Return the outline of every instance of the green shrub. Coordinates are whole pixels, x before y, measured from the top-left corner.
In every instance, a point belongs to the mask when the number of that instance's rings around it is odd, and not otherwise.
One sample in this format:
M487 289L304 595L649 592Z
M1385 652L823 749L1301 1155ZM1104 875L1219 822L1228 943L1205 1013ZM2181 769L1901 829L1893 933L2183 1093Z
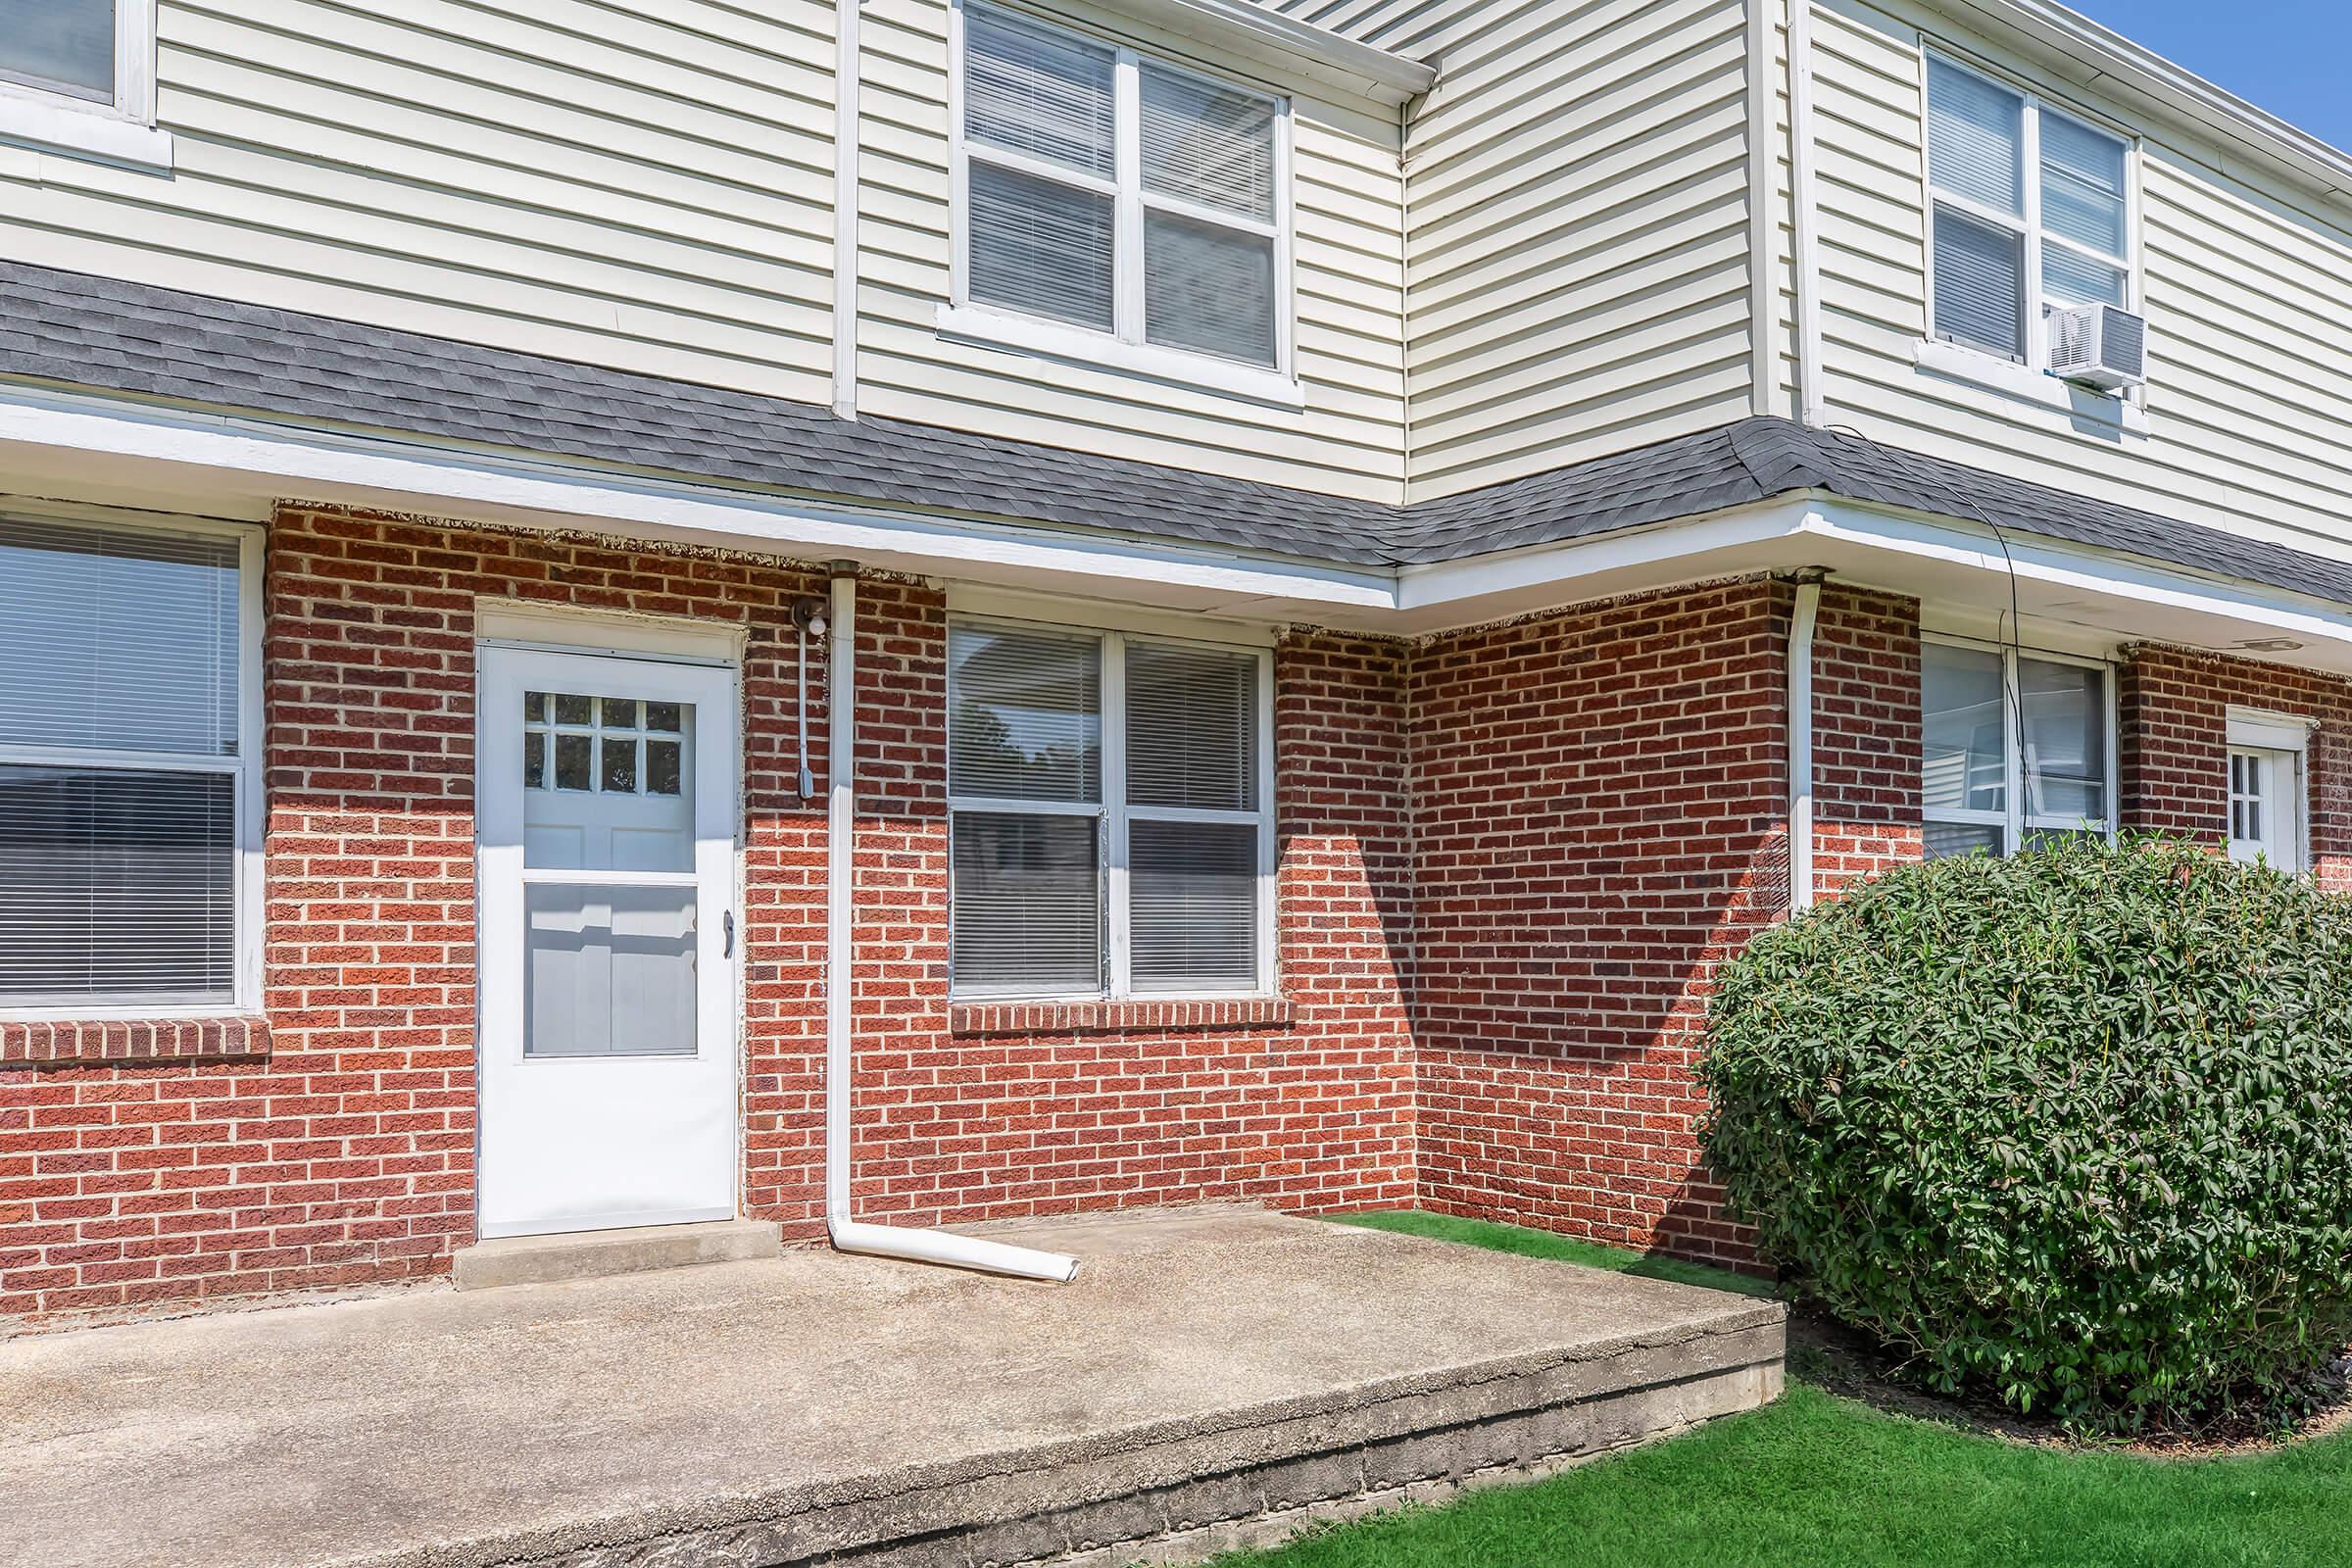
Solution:
M1720 977L1701 1075L1713 1102L1706 1148L1735 1208L1757 1225L1763 1250L1835 1315L1875 1336L1932 1388L1991 1392L2021 1410L2053 1412L2075 1427L2132 1429L2230 1415L2287 1419L2352 1332L2352 902L2176 843L2076 843L2005 860L1976 857L1902 867L1758 938Z

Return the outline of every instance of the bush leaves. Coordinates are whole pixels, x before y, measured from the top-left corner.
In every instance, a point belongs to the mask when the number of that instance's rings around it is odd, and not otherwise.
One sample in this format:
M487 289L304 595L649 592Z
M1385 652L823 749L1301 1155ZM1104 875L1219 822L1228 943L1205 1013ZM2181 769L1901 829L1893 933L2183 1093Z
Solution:
M1832 1311L1906 1355L1914 1375L1945 1393L1974 1388L2083 1428L2130 1429L2236 1413L2289 1417L2315 1372L2352 1338L2352 905L2305 882L2171 842L2076 840L2008 859L1953 858L1901 867L1759 938L1719 976L1700 1074L1711 1100L1707 1152L1735 1208L1758 1227L1762 1247Z

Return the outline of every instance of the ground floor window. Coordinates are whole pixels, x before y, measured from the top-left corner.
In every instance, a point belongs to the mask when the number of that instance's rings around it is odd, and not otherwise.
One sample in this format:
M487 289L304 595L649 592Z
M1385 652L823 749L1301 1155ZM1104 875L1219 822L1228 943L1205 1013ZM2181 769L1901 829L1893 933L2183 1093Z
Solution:
M21 1012L239 1004L246 965L246 860L255 850L252 701L247 531L0 514L0 1009Z
M1268 651L1000 621L958 620L950 627L951 973L957 997L1243 994L1271 990L1271 893L1274 850L1270 750L1271 662Z
M1929 858L1984 852L2004 856L2062 835L2112 833L2115 824L2113 690L2110 668L2099 662L1956 641L1929 640L1922 647L1922 777L1926 847Z

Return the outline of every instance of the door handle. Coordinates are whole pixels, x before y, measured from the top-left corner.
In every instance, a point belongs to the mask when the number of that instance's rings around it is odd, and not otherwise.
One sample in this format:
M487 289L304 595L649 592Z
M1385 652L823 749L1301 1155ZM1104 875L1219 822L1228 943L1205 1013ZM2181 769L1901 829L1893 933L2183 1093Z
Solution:
M735 939L735 916L730 908L722 913L722 957L732 957Z

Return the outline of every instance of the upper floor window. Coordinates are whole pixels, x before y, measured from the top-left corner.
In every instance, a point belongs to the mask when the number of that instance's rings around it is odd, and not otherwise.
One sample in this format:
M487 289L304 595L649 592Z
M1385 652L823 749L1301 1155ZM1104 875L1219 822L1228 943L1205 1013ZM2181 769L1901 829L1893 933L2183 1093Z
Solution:
M2052 837L2110 833L2115 823L2110 669L2099 662L1928 639L1922 649L1922 784L1926 849L1930 858L1978 852L2006 855Z
M951 977L955 996L1082 997L1261 992L1272 989L1270 946L1274 842L1270 777L1270 656L1265 652L1011 623L957 621L950 626Z
M994 6L960 7L959 123L956 159L959 242L956 304L1011 313L1099 334L1109 343L1208 357L1266 371L1288 371L1287 105L1281 100Z
M156 0L0 0L0 135L122 162L168 168L172 160L170 135L153 128L156 99Z
M0 0L0 82L138 114L146 112L139 98L152 74L150 61L155 47L154 0Z
M2129 142L1967 67L1932 54L1928 68L1928 164L1932 200L1932 334L2031 366L2047 364L2045 318L2052 311L2102 303L2131 311L2135 300Z
M257 710L248 591L256 549L245 534L0 516L0 1010L176 1005L227 1007L252 1000L240 981L249 954L250 865L258 851L253 717Z

